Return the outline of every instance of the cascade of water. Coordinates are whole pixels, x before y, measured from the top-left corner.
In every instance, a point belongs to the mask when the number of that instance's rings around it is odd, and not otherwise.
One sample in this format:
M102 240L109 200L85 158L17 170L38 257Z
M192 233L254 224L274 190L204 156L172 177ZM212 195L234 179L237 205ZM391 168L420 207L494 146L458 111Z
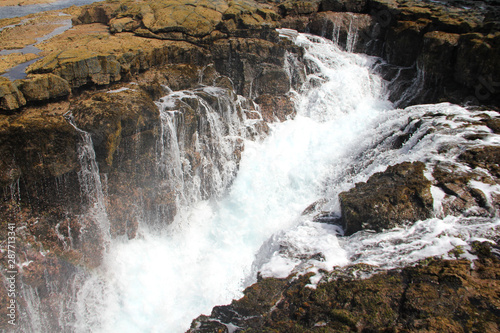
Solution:
M66 118L79 134L80 138L77 148L77 155L80 165L80 170L78 174L82 203L86 208L84 212L79 218L81 224L80 249L84 254L84 265L96 266L100 265L102 259L111 243L110 226L105 206L105 194L95 155L94 148L90 134L78 128L73 121L72 115L68 113ZM83 269L77 267L78 273L60 286L60 290L57 290L53 282L45 275L45 286L48 293L59 293L63 295L58 304L48 306L41 303L36 289L20 281L23 302L20 307L20 311L23 315L19 323L19 328L25 332L50 332L60 329L65 332L74 330L74 320L75 306L76 295L91 275ZM65 237L59 233L59 223L56 227L56 234L62 241L66 249L73 246L72 232L68 232L70 244L67 244ZM53 318L48 312L60 312L62 318ZM88 303L93 301L87 298Z
M354 16L350 14L349 19L349 28L347 36L346 47L346 51L349 52L353 52L357 41L358 35L358 27L357 22L355 22Z
M332 19L332 29L331 33L332 35L331 39L334 44L339 45L345 45L345 50L348 52L354 52L358 38L358 30L359 32L358 21L359 19L351 13L346 13L346 17L340 15L336 16ZM346 20L348 20L348 29L346 29ZM325 36L326 31L322 31L322 35ZM344 29L348 30L344 33L342 32ZM341 39L345 34L345 40Z
M231 92L226 89L213 87L206 87L195 90L172 92L158 102L161 118L161 137L158 143L158 175L160 180L165 186L175 192L177 206L186 206L203 199L220 197L235 177L237 169L237 159L235 154L241 149L241 143L247 132L247 127L252 127L252 122L246 122L245 114L242 110L243 99L231 97Z
M421 257L446 253L453 246L478 235L488 239L488 230L499 224L476 220L442 219L424 221L413 228L394 230L372 238L364 232L343 240L336 237L340 231L336 226L313 222L313 216L301 213L312 203L324 197L322 208L339 214L338 194L391 164L416 160L432 163L441 159L452 159L458 152L451 148L445 156L435 154L444 145L467 145L467 134L480 134L490 143L500 145L500 139L479 125L462 126L480 115L450 104L427 105L398 110L385 98L386 83L372 70L373 58L343 52L333 43L317 37L281 29L280 35L290 37L305 51L302 63L290 56L287 72L303 76L291 79L296 83L305 82L294 94L298 113L295 119L271 125L269 137L256 141L246 139L255 120L245 119L243 99L221 88L207 87L191 91L172 92L159 101L162 130L157 152L157 170L160 186L173 193L178 207L174 221L159 232L143 228L136 239L129 240L117 239L112 241L100 267L94 271L75 276L73 319L63 327L76 332L183 332L188 328L191 320L202 313L208 314L214 305L225 304L242 295L243 288L254 282L257 275L285 277L292 272L317 271L355 262L372 262L387 268L405 264ZM422 124L408 140L397 149L394 144L398 137L409 132L413 119L422 119ZM89 176L89 194L99 187ZM92 170L92 157L86 162L87 170ZM246 147L241 154L241 142ZM402 253L408 258L399 260Z
M339 193L350 189L358 182L365 182L373 173L385 170L387 166L407 161L425 161L430 169L439 162L454 163L459 170L467 170L467 166L457 162L457 157L465 148L486 144L500 145L500 137L481 125L482 112L472 112L456 105L446 104L413 106L403 109L390 110L390 105L375 98L384 95L383 85L367 86L368 82L379 82L374 76L360 75L359 69L349 67L349 73L358 72L351 83L348 75L338 77L338 62L344 57L359 65L362 57L337 53L335 46L311 36L304 40L296 39L307 51L305 57L309 64L314 62L316 70L309 75L308 80L327 79L320 87L306 83L300 95L300 111L310 117L327 122L334 117L335 121L329 128L331 132L321 137L330 144L338 145L323 184L323 197L330 199L318 201L315 213L298 218L297 224L274 235L262 246L253 267L264 276L286 277L293 272L318 271L343 262L362 262L377 265L384 269L403 266L432 255L445 255L457 245L465 246L476 237L490 240L493 236L492 230L499 225L500 220L481 217L445 217L423 221L410 228L403 228L374 236L369 233L359 233L339 242L334 236L339 232L338 228L313 222L314 214L323 210L340 217ZM491 188L481 183L476 188L484 188L488 196L500 194L500 186ZM433 188L436 212L439 217L441 193ZM327 93L322 89L329 89L330 81L340 82L350 88L336 87ZM357 85L371 98L365 99L351 89L356 89ZM401 147L396 142L407 133L413 133ZM324 59L336 59L327 66ZM485 139L470 141L471 136ZM354 132L356 126L364 129ZM348 113L348 117L343 117L342 113ZM489 112L490 116L495 116L494 112Z
M341 23L340 20L341 22L340 18L336 17L333 23L332 32L332 42L338 45L340 44L340 33L342 21Z
M81 139L77 148L77 154L80 165L80 169L78 176L82 197L88 209L83 218L84 222L84 228L98 234L93 236L97 236L105 247L111 242L110 225L106 211L105 202L105 197L98 166L95 155L94 146L90 134L80 129L74 124L71 114L66 114L67 118L69 122L77 131L80 135ZM91 230L96 228L97 231Z
M192 91L172 92L159 101L162 123L162 135L158 147L158 174L168 178L160 180L166 188L174 189L179 206L175 220L161 232L152 233L144 228L140 237L126 242L114 241L105 259L104 274L88 280L79 293L80 312L77 331L156 331L181 332L187 328L191 319L199 314L208 312L213 305L226 303L239 296L245 286L256 280L255 254L273 234L295 225L302 210L319 197L329 169L346 142L362 134L368 124L373 122L378 112L368 105L390 105L377 99L383 83L365 66L370 62L365 58L346 54L331 43L297 34L298 42L311 47L305 59L313 67L303 88L296 93L299 113L296 119L273 125L270 136L262 141L245 140L246 125L255 121L245 121L240 98L234 98L224 89L209 87ZM243 139L245 144L236 179L237 152ZM329 263L346 263L345 255L335 249L340 255ZM328 234L326 242L335 242L335 234ZM290 68L291 73L303 73L302 69ZM291 60L289 66L303 65ZM102 293L102 298L90 299ZM343 141L335 142L340 137Z

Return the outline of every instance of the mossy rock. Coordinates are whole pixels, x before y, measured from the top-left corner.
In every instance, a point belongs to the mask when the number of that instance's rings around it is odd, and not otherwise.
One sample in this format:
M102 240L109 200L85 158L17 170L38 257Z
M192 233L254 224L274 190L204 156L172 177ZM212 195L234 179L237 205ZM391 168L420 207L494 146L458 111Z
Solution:
M26 105L26 100L22 93L19 90L16 85L6 78L0 77L0 111L11 111L16 110L25 105Z
M260 294L247 293L245 302L235 301L230 305L224 307L224 312L214 310L211 316L202 318L201 322L214 322L235 325L244 332L395 332L407 330L413 331L454 332L494 332L498 330L499 314L497 310L500 304L497 295L500 290L498 275L500 271L500 260L480 244L473 245L480 259L475 261L473 269L468 260L452 260L432 259L412 267L381 272L364 279L340 274L336 279L332 278L323 281L314 290L308 287L309 275L293 278L280 289L284 288L279 299L269 310L262 312L266 308L260 308L256 317L253 304L261 298ZM273 281L265 278L252 286L250 290L257 290ZM193 322L190 332L207 332L196 328L202 328L200 318ZM249 305L248 309L243 307Z
M19 88L28 102L36 102L60 98L68 96L71 92L69 82L58 76L53 74L41 74L39 75L31 75L28 79L22 80L19 85Z
M40 73L53 73L59 76L68 82L72 88L80 87L88 84L105 85L121 80L121 66L114 55L99 54L88 50L69 49L61 52L55 52L46 57L42 60L34 64L30 70L30 72L35 74Z
M18 114L10 116L0 116L0 140L2 144L0 148L2 159L0 163L0 186L6 186L11 184L21 177L27 185L37 181L43 183L43 179L58 177L78 169L79 166L75 149L78 138L77 132L64 118L62 114L58 114L53 111L56 107L52 110L36 109L27 108Z
M127 137L152 128L158 124L159 120L159 112L157 107L146 92L132 88L127 88L126 90L117 92L112 91L93 94L92 98L80 101L74 108L73 113L77 126L91 134L95 148L97 160L103 164L103 167L113 165L113 157L120 144L122 137Z

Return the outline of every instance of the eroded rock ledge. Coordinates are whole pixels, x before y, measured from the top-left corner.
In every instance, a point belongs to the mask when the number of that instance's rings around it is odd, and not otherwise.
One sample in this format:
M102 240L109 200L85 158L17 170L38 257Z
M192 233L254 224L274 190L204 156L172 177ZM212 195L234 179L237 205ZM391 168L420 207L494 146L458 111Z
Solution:
M0 110L13 111L30 104L65 97L74 91L121 81L129 81L134 74L169 63L189 60L199 64L207 61L207 51L215 44L228 44L229 39L241 38L277 42L276 27L287 27L324 36L351 50L383 57L387 62L381 69L386 79L394 81L392 99L405 105L441 101L499 105L500 78L498 58L499 50L499 4L492 0L481 6L472 1L446 1L442 2L399 0L341 1L337 0L285 1L190 1L182 0L148 1L109 0L88 6L80 11L68 10L73 19L74 28L40 46L42 59L27 69L31 76L24 81L0 81ZM61 87L56 91L48 90L44 84L47 79L36 75L48 72L57 76L51 78ZM14 64L34 57L29 53L21 57L9 55ZM35 98L23 89L23 84L39 90ZM239 93L249 89L240 82L235 82ZM0 47L11 48L10 38L0 43ZM227 66L219 61L217 70L222 73ZM4 30L1 34L10 36L15 27ZM238 68L239 73L249 69ZM47 21L54 22L52 17Z
M281 71L283 48L276 45L278 38L275 28L279 26L279 15L268 6L251 1L180 1L108 1L84 7L80 13L73 12L73 28L37 46L41 49L41 59L27 69L28 78L11 82L4 80L0 81L0 111L15 111L26 105L63 98L83 88L102 86L121 81L129 81L138 73L170 64L181 63L202 66L214 61L217 69L223 75L229 75L234 81L238 93L248 95L250 82L254 80L258 70L254 61L258 58L270 66L275 65L274 71ZM228 71L245 71L246 78L236 77ZM21 29L14 25L1 33L8 35L10 30ZM228 64L223 60L229 58L234 63Z

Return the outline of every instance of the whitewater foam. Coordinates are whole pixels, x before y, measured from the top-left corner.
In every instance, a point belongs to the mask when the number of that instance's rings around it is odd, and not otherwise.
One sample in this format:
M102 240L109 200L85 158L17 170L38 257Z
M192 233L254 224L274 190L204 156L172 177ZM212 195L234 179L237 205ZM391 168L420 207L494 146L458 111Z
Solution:
M373 58L343 52L334 44L319 37L281 31L305 49L304 61L309 67L302 87L294 93L298 112L295 119L270 125L270 135L263 140L251 141L244 136L246 126L256 121L237 120L234 107L212 112L207 102L199 99L200 111L208 116L206 125L212 135L212 141L198 141L197 146L213 169L210 189L201 189L202 175L189 175L189 166L183 162L182 143L177 143L176 107L187 99L200 98L203 93L224 98L220 88L209 88L196 92L172 92L159 102L164 132L158 148L159 174L168 175L171 187L184 189L178 194L179 206L174 221L160 231L141 223L137 238L131 240L115 239L110 246L102 266L88 277L76 295L75 320L72 330L79 332L180 332L187 330L192 319L203 313L208 314L213 306L227 303L241 296L243 288L256 281L256 275L285 277L292 273L317 272L352 263L368 263L385 269L409 264L427 256L445 255L456 246L467 246L474 239L489 239L493 229L498 227L498 220L453 217L435 218L378 234L362 232L346 238L339 238L340 229L334 225L313 222L315 212L302 214L307 207L323 198L327 198L318 208L340 216L338 194L390 165L406 161L423 161L430 165L444 161L455 163L454 159L470 141L465 137L469 134L483 134L474 144L500 144L499 138L482 125L469 125L480 115L451 104L426 105L394 110L392 104L386 100L385 82L372 70ZM237 163L230 154L237 139L244 140L245 146L236 176ZM403 136L409 138L396 149L395 144ZM497 188L488 188L490 194L499 192ZM288 65L300 65L296 58ZM310 282L318 284L320 276Z

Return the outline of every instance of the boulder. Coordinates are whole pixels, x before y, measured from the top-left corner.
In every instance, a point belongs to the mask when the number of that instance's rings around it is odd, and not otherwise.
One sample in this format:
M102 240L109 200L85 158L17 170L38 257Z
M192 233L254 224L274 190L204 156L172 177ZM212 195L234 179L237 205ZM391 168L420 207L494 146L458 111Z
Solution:
M31 75L28 79L20 80L19 89L23 94L25 98L28 102L36 102L60 98L68 96L72 91L68 82L59 76L52 74L41 74L39 75Z
M490 174L498 179L500 176L500 146L484 146L482 147L471 148L462 153L459 157L460 160L463 161L473 168L481 168L489 171Z
M98 54L89 50L83 51L72 49L68 49L61 52L56 52L34 64L30 71L35 74L40 73L53 73L59 76L68 82L72 88L77 88L89 84L102 85L106 85L121 79L120 71L122 67L114 55L106 55Z
M435 185L442 190L442 197L440 201L439 213L443 215L468 216L477 216L492 217L495 213L495 209L489 202L495 205L494 200L481 190L471 185L470 181L474 181L490 185L495 184L494 180L474 170L466 170L447 163L440 163L434 167L432 175L435 180Z
M26 105L26 100L22 93L21 93L16 85L6 78L0 77L0 111L11 111L16 110L25 105Z
M109 25L111 34L112 33L117 33L124 32L126 31L131 32L139 28L139 26L138 22L129 17L123 17L121 18L115 18L111 20L110 19Z
M119 4L117 3L107 3L102 6L88 6L84 7L78 17L72 20L74 25L83 24L87 24L98 23L107 24L110 20Z
M431 217L433 212L433 200L430 189L431 183L424 175L425 165L421 162L405 162L400 164L388 167L385 171L372 175L366 183L358 183L350 190L339 194L342 216L342 221L345 235L350 235L358 231L367 229L379 232L385 229L389 229L407 222L412 222Z

